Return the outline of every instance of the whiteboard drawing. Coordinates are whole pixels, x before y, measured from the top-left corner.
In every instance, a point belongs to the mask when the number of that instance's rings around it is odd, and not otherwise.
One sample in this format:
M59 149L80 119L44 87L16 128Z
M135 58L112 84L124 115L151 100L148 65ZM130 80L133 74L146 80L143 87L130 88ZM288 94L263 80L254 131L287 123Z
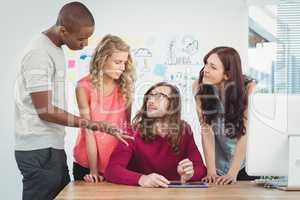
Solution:
M168 43L166 55L166 59L165 64L170 65L195 65L199 64L198 58L199 56L199 44L198 40L194 39L194 37L186 35L178 39L173 39Z
M171 41L170 42L168 46L167 59L166 64L171 65L176 65L177 61L176 63L176 58L175 41L173 40Z
M187 36L183 37L182 41L183 47L182 51L188 54L189 55L193 55L199 51L199 42L192 37L190 36Z
M152 53L149 49L145 48L138 48L138 49L134 51L134 56L137 57L152 57Z

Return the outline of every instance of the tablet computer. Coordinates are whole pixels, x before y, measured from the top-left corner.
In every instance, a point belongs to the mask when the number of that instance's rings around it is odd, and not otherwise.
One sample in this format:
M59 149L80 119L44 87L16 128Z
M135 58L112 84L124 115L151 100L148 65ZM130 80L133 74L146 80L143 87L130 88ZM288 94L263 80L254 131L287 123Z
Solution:
M208 184L204 182L190 182L182 183L178 181L171 181L169 185L168 184L168 188L208 188Z

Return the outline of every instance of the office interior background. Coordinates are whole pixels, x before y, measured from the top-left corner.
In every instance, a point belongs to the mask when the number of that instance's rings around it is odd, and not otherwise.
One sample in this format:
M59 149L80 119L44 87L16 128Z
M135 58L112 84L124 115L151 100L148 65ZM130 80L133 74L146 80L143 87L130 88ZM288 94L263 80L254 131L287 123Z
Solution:
M295 0L231 0L225 1L221 0L199 1L195 0L183 1L145 1L141 0L123 1L114 0L110 1L99 0L101 1L82 0L91 10L94 15L97 27L94 36L99 37L109 33L123 36L128 39L128 43L139 46L141 42L133 39L147 37L156 39L160 37L165 40L170 35L181 38L186 35L196 38L199 43L196 61L201 61L206 52L216 46L223 45L231 46L237 49L241 55L244 73L258 80L258 91L266 93L278 92L285 93L300 93L300 59L299 50L300 46L299 21L299 2ZM1 93L0 103L1 109L1 125L0 156L1 160L0 171L1 176L0 189L1 199L21 199L22 183L22 178L17 168L14 158L14 83L17 76L23 49L34 36L51 26L55 22L59 9L66 3L71 1L42 1L32 0L24 1L10 0L2 3L0 10L1 32L1 39L3 47L1 51L2 69L0 81ZM70 172L72 165L72 147L76 139L77 129L67 128L66 147ZM199 151L202 149L196 114L191 115L184 115L193 126ZM72 90L75 85L70 85L68 93L71 103L70 112L77 114ZM75 82L79 78L78 74L68 78ZM193 70L200 70L201 64L197 62ZM161 74L162 67L158 67L155 73ZM190 81L185 88L190 91ZM191 103L187 109L191 109L195 106ZM68 50L66 55L73 55ZM72 69L68 68L70 72L72 75ZM191 81L196 77L190 77ZM138 106L133 110L134 114Z

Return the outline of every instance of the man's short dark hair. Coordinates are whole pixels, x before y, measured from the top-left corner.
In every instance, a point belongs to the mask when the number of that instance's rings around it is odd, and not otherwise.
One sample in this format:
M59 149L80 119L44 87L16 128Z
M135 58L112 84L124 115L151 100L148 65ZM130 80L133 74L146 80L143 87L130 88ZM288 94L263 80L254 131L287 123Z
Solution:
M79 31L81 27L90 27L95 25L95 22L92 14L87 7L83 4L79 2L70 2L72 3L65 4L61 9L58 16L56 23L56 25L60 26L64 26L69 32L74 32Z

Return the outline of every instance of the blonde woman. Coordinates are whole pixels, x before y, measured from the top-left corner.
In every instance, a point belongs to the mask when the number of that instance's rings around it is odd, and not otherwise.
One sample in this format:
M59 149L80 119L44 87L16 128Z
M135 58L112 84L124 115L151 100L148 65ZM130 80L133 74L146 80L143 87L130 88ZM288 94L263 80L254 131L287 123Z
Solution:
M92 119L96 121L103 121L117 128L124 129L130 121L131 111L131 103L133 90L135 69L132 63L132 58L130 54L130 47L119 37L111 35L106 35L97 46L91 60L90 69L90 73L78 81L78 85L76 89L76 95L79 109L81 116L88 119ZM93 134L86 129L80 129L74 151L73 175L75 180L84 180L88 182L96 182L104 180L102 176L104 172L112 152L118 143L118 140L114 137L105 133L97 131Z

